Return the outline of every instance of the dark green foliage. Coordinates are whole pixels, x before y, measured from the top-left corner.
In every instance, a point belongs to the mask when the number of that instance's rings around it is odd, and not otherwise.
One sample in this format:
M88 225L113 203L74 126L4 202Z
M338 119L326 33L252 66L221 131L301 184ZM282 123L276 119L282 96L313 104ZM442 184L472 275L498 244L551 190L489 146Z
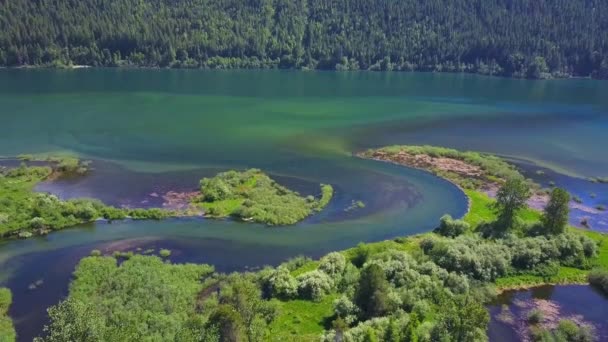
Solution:
M454 301L446 304L439 313L438 321L431 334L434 341L442 341L448 336L452 337L448 341L462 342L477 341L485 340L485 330L489 320L489 315L482 304L475 298L469 295L457 296Z
M503 232L513 227L515 218L518 211L526 206L526 202L531 194L529 184L521 178L510 178L504 183L498 191L496 196L496 200L494 207L498 215L498 219L496 223L495 227Z
M570 320L561 320L556 328L552 330L544 329L533 329L531 336L533 341L544 342L560 341L569 342L591 342L596 340L596 339L592 326L580 325Z
M261 290L252 277L245 276L236 274L228 278L225 285L221 288L219 299L220 306L210 315L207 326L214 326L218 328L220 335L220 341L261 341L266 340L267 328L267 324L271 322L276 315L276 307L270 302L266 301L261 298Z
M195 299L198 292L202 290L201 278L214 272L211 266L190 264L174 265L165 263L158 257L136 255L118 265L116 259L109 257L87 257L81 261L74 275L75 279L71 285L69 299L49 309L50 323L46 330L50 334L40 341L116 341L141 340L144 336L151 340L173 340L195 313Z
M16 338L16 334L11 320L8 316L8 310L12 302L12 295L9 289L5 288L0 288L0 341L5 342L13 342Z
M608 23L608 9L604 0L576 1L523 0L473 3L462 0L404 1L390 2L375 0L332 2L313 0L284 1L280 0L249 1L239 0L218 1L200 0L185 2L162 0L144 2L124 0L101 4L93 0L73 1L61 0L55 2L17 0L5 2L0 8L0 66L45 65L61 68L82 64L97 66L118 66L125 65L188 68L309 68L347 70L389 70L460 71L519 77L541 78L567 75L608 77L607 44L601 33Z
M220 305L210 316L207 322L207 327L217 329L219 336L219 341L226 342L236 342L244 340L245 330L244 324L240 315L232 306L226 305Z
M602 269L596 269L592 270L588 277L589 283L597 288L601 290L605 293L608 294L608 270Z
M366 262L369 255L369 249L367 245L363 243L359 243L354 250L354 255L351 261L354 265L358 267L362 267L365 262Z
M371 264L362 270L355 296L355 302L361 310L362 313L365 318L375 317L384 315L388 309L388 298L389 284L386 279L385 274L382 268L376 264Z
M440 220L440 226L436 229L436 233L437 233L443 236L450 237L454 237L458 236L462 234L470 228L470 225L466 222L462 220L455 220L449 215L443 215Z
M560 234L564 232L568 222L569 208L568 204L570 200L570 196L568 192L560 188L556 188L552 190L549 202L546 206L541 220L543 224L545 232L548 234Z

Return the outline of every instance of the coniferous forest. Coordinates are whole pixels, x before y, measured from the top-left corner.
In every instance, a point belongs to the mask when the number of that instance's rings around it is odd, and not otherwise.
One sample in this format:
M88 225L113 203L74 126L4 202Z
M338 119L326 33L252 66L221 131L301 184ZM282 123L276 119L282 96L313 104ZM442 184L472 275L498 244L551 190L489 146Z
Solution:
M4 66L42 65L59 67L72 65L204 68L298 68L340 70L388 70L459 71L517 77L536 78L578 76L608 77L608 2L601 0L408 0L401 1L375 0L32 0L3 0L0 5L0 64Z

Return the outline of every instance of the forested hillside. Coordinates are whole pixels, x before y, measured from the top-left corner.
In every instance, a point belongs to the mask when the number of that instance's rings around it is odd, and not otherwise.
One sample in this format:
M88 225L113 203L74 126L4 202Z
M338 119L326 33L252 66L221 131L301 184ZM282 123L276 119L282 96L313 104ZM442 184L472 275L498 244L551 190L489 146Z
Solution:
M251 0L1 0L0 5L0 64L5 66L38 65L63 66L73 64L99 66L139 66L225 68L281 68L459 71L533 78L576 75L608 78L608 3L604 0Z

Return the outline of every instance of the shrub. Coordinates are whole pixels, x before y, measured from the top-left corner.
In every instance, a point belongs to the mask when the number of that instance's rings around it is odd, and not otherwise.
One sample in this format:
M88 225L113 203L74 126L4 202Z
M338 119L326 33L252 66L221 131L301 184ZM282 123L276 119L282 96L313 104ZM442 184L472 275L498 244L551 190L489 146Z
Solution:
M356 321L357 317L360 312L359 308L349 299L343 295L341 297L335 300L333 304L334 306L334 312L337 317L342 318L349 326Z
M35 217L30 220L30 227L36 229L43 228L45 225L45 221L43 218L39 217Z
M538 310L539 309L534 309L528 313L527 318L528 323L535 325L541 323L543 320L544 319L542 311Z
M449 215L444 215L440 220L440 224L436 231L440 235L448 237L454 237L458 236L462 234L470 228L470 225L466 222L462 220L455 220Z
M168 249L160 249L159 254L161 257L166 258L170 256L171 255L171 251Z
M341 253L337 252L332 252L321 258L320 263L318 269L324 272L328 275L335 280L339 280L346 267L346 259Z
M290 274L289 269L283 266L280 266L272 272L267 280L267 285L269 289L272 296L278 298L287 299L294 298L298 293L298 283L294 277Z
M595 340L594 332L590 326L585 325L579 326L574 322L570 320L561 320L554 334L557 341L578 342L591 342Z
M346 266L342 276L337 286L338 290L343 293L349 292L353 291L356 286L358 282L360 274L359 269L349 262Z
M299 294L304 298L313 300L314 301L320 301L324 296L330 292L334 284L332 279L325 273L318 270L314 270L303 274L297 277Z
M492 281L501 276L505 275L509 268L511 261L511 255L509 249L505 246L501 244L490 242L482 242L477 238L464 238L460 237L448 242L443 242L436 244L430 252L431 259L438 265L449 271L465 274L475 279L486 281Z
M588 280L590 284L603 291L604 293L608 294L608 270L602 269L593 269L588 276Z

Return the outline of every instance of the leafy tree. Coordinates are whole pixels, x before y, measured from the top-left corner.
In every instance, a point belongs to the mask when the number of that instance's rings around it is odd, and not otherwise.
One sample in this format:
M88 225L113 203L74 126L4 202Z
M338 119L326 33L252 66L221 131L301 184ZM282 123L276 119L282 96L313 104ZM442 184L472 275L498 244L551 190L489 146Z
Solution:
M41 65L64 67L80 64L95 66L154 66L182 68L305 68L348 70L375 70L471 72L533 78L567 75L605 77L605 61L608 44L601 33L608 21L608 5L602 0L576 0L572 1L528 0L482 2L473 7L465 0L446 1L442 0L389 2L378 0L351 0L329 3L319 0L298 0L287 2L283 0L249 1L242 0L179 2L164 0L149 2L123 0L102 7L94 0L47 2L43 1L13 0L0 7L0 66Z
M554 188L551 193L549 201L544 210L542 221L545 231L550 234L560 234L564 232L568 223L569 211L568 205L570 200L570 196L568 192L560 188Z
M245 328L241 317L237 311L232 306L226 305L220 305L210 316L207 323L207 328L216 328L219 333L219 341L224 342L236 342L243 341L245 336Z
M461 342L480 341L484 341L488 338L484 335L489 321L489 314L478 300L468 295L463 295L455 298L453 302L443 303L434 333L435 339L443 341L449 335L448 341Z
M517 212L526 206L526 202L531 194L529 184L524 180L520 178L510 178L499 189L496 196L496 201L493 207L496 211L498 215L497 225L503 230L507 230L513 227L515 217Z
M376 264L370 264L363 269L355 295L355 302L361 310L364 317L368 318L380 316L387 312L389 306L388 301L389 284L381 267Z

